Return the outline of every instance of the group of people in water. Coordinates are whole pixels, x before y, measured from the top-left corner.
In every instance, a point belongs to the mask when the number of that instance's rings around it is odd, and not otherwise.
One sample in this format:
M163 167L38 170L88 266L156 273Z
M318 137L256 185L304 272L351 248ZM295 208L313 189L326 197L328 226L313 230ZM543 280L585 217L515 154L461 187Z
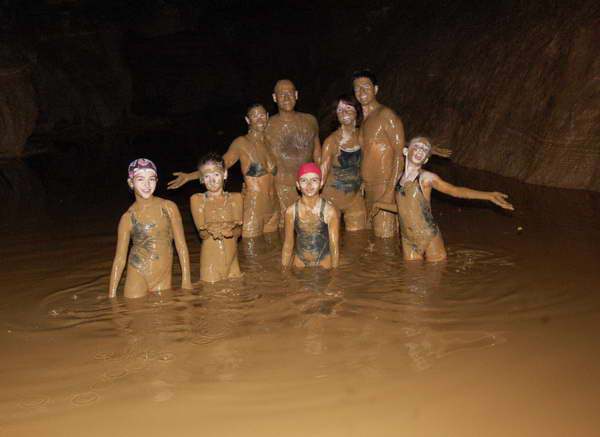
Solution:
M415 137L406 144L403 125L397 113L377 101L378 81L372 72L365 70L352 74L354 95L344 95L335 100L335 113L340 126L321 145L317 120L312 115L294 111L299 94L290 79L276 82L272 97L279 111L271 118L263 105L256 104L249 107L245 117L249 133L235 139L223 157L211 153L201 159L195 172L175 173L167 188L175 190L191 180L199 180L207 190L191 196L190 205L195 225L201 238L200 279L208 283L241 276L237 253L237 238L253 238L283 228L284 237L281 260L283 266L335 268L339 265L339 238L341 217L347 232L371 229L377 238L393 238L400 231L404 260L443 261L446 257L443 239L431 213L430 200L432 189L460 198L487 200L505 209L513 210L504 193L481 191L455 186L422 168L432 154L449 157L449 150L433 146L426 137ZM137 200L120 219L117 248L110 279L109 296L114 298L126 264L125 296L134 298L171 287L172 245L174 240L182 270L182 288L191 288L189 256L179 211L173 202L153 196L157 181L157 168L151 161L143 158L131 162L128 171L128 183ZM240 161L244 182L242 194L224 192L227 169ZM133 243L127 259L130 239Z

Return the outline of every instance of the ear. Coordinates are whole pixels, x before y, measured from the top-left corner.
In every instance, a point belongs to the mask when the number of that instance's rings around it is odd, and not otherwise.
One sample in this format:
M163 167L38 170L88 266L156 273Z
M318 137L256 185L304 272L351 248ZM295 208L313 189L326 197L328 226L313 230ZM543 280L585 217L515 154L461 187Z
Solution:
M226 168L224 171L223 179L226 180L228 175Z
M132 190L133 188L133 182L131 178L128 178L127 181L128 185Z
M429 161L429 157L425 159L422 165L424 165Z
M273 93L272 96L273 101L276 103L277 103L277 97L275 93Z
M301 191L301 189L300 185L298 181L296 181L296 186L299 191Z
M408 149L409 148L405 147L403 149L403 155L406 156L408 155Z
M374 94L377 95L379 89L378 85L375 85L374 88Z
M295 99L298 100L299 96L298 91L295 91Z
M248 117L246 115L244 118L247 124L250 125L250 121Z

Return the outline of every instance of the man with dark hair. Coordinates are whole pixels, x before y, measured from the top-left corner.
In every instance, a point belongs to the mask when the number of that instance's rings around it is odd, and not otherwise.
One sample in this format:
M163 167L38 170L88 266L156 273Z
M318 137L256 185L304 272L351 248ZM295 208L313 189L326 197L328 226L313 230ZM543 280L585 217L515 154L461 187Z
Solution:
M402 120L394 111L378 102L376 97L379 90L378 82L374 73L369 70L356 71L352 76L354 93L362 108L364 117L360 132L362 151L361 175L364 185L366 209L369 214L375 202L394 203L394 188L402 173L404 162L402 151L405 145L405 135ZM369 224L373 228L375 236L382 238L390 238L394 236L397 229L396 218L391 212L378 210ZM433 148L431 153L446 157L450 155L449 150Z

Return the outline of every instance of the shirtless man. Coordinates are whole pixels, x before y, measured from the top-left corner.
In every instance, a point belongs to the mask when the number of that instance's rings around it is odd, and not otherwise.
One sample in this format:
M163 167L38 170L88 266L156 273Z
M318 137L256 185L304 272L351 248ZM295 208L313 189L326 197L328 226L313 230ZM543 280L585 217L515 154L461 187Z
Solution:
M376 96L379 90L377 80L374 74L368 70L357 71L352 75L354 92L355 96L362 106L364 120L361 126L361 144L363 153L361 167L361 174L364 185L366 209L370 212L375 202L394 203L394 188L401 175L404 162L402 153L405 143L404 127L400 118L394 111L378 102ZM370 223L376 237L385 238L393 237L397 228L395 215L387 211L379 210ZM433 148L431 153L446 157L450 155L446 149L437 149Z
M256 104L249 107L245 119L248 126L248 133L235 139L223 157L227 170L240 160L242 173L244 177L242 238L251 238L277 231L279 219L279 207L275 190L274 181L277 170L275 160L266 144L265 131L269 118L268 113L262 105ZM175 189L190 181L199 177L199 171L189 173L173 173L178 177L167 184L169 189Z
M296 174L300 166L304 163L313 161L319 164L321 157L321 143L320 145L318 123L315 117L309 114L294 111L298 96L298 92L291 80L283 79L276 83L272 97L278 108L278 113L270 119L266 131L268 143L277 163L278 171L275 177L275 186L280 204L281 217L280 226L283 226L283 215L288 207L292 205L298 198L296 183Z

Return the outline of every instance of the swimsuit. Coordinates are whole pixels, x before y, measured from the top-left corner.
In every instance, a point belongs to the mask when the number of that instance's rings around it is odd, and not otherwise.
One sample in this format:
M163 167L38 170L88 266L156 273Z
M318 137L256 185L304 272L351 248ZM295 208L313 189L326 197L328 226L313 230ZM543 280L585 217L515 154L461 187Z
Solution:
M324 212L326 201L322 199L319 213L316 217L310 213L309 218L302 220L299 215L299 202L295 202L295 212L294 229L296 234L295 255L303 261L306 266L318 266L323 259L330 254L329 239L329 228L324 218Z
M130 212L132 227L131 234L133 243L128 260L129 264L143 276L151 289L164 279L164 274L169 272L171 267L171 262L163 258L168 257L172 258L172 239L173 239L170 220L167 212L160 206L160 217L158 221L144 223L138 220L134 212Z
M340 152L335 158L332 164L330 180L331 180L330 186L347 194L358 192L361 186L360 167L362 152L360 148L354 151L346 151L340 148Z
M434 221L431 211L430 203L425 197L421 188L420 175L415 180L406 182L401 186L399 181L396 186L396 190L399 194L396 198L402 239L404 244L409 244L416 253L424 254L432 239L439 234L439 229Z

